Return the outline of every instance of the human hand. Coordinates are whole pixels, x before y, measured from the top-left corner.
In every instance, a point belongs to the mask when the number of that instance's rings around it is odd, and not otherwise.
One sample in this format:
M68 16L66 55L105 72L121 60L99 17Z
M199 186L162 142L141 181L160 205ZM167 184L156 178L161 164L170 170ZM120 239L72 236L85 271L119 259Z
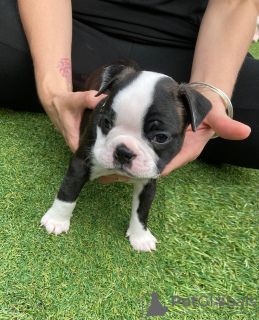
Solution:
M103 176L98 178L99 182L101 182L103 184L109 184L115 182L127 182L131 179L129 178L128 177L115 174L111 174L113 175Z
M83 113L86 108L93 109L106 95L103 94L97 97L95 97L98 91L92 90L88 91L82 92L70 92L66 93L56 96L52 99L51 106L45 109L51 119L57 130L61 132L65 139L72 152L74 152L77 150L79 142L79 134L80 124Z
M74 152L78 149L79 139L80 123L84 110L88 108L93 110L101 100L107 96L105 94L95 97L98 91L92 90L89 91L81 92L70 92L59 95L54 97L51 101L50 106L45 106L45 109L57 130L61 132L65 139L72 152ZM103 176L98 179L102 184L108 184L117 181L128 181L129 179L128 177L116 175Z
M172 171L194 160L199 156L206 144L215 133L219 136L225 139L234 140L241 140L246 139L249 135L251 131L250 127L240 122L233 120L226 114L225 107L221 99L217 93L207 91L201 93L212 102L212 109L199 127L198 127L196 132L192 132L191 126L188 127L186 133L183 146L179 154L166 166L161 175L162 177L167 175Z

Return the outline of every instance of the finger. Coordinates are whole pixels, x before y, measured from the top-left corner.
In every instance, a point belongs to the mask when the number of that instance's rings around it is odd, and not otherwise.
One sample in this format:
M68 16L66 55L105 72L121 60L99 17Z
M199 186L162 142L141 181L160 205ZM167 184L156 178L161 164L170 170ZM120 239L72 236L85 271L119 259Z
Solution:
M104 98L107 96L103 94L97 97L94 95L98 92L94 90L89 90L91 91L79 92L75 92L71 93L65 97L64 97L66 106L71 110L69 111L78 114L82 114L83 111L88 108L90 109L94 109L99 102Z
M71 137L73 138L71 138L67 141L66 141L70 149L73 153L75 153L79 146L79 142L77 138Z
M98 91L93 90L82 92L77 92L72 95L71 96L72 102L70 105L78 110L83 110L87 108L92 109L94 109L99 102L104 98L107 96L104 94L101 95L97 97L95 97L95 96L97 92Z
M65 130L63 130L63 136L67 144L72 152L75 153L79 146L79 133L76 132L78 131L74 131L74 134L69 132L69 133Z
M249 135L251 131L250 127L242 123L232 119L225 114L215 114L211 115L208 115L208 123L211 127L216 133L216 134L225 139L234 140L241 140L246 139Z
M106 94L101 94L100 96L96 97L97 91L93 90L89 90L91 91L87 91L86 99L87 107L90 109L94 109L99 102L107 96Z
M166 166L161 175L162 177L167 175L172 171L187 164L189 162L194 160L199 156L209 139L213 136L214 132L212 129L207 129L203 130L199 130L195 133L191 131L186 132L185 141L183 146L181 150L177 156Z
M129 180L129 178L127 177L114 174L112 175L107 176L103 176L99 178L98 177L99 182L103 184L107 184L120 181L124 182L128 182Z
M95 107L97 103L107 95L103 95L99 97L94 97L97 91L91 90L92 91L70 93L55 100L55 106L59 116L58 118L60 122L59 130L60 130L72 152L74 152L77 150L79 143L79 129L81 120L83 113L86 108L91 108Z

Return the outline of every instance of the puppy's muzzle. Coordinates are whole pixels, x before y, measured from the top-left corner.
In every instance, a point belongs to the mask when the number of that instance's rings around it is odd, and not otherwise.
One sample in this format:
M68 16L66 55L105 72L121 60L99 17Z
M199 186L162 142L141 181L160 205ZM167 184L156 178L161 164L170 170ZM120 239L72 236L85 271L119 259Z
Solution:
M136 157L135 153L131 150L127 148L124 144L121 144L116 147L116 148L113 155L115 161L121 164L122 165L128 165L132 163L132 162Z

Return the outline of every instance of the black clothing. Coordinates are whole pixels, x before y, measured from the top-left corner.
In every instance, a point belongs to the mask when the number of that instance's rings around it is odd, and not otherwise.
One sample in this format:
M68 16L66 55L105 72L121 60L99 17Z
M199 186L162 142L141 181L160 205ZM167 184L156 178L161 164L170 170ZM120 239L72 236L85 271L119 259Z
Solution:
M192 49L196 42L197 37L202 17L207 5L208 0L168 0L90 0L88 1L72 0L73 11L73 15L76 20L88 25L95 29L115 37L130 41L151 44L171 45L172 46Z
M197 32L207 1L199 0L195 1L169 0L151 0L105 1L97 0L87 1L73 0L73 30L72 53L73 79L80 79L82 75L88 75L98 68L103 64L122 59L131 59L136 61L142 69L164 73L172 77L178 82L189 82ZM38 111L43 111L37 96L33 70L33 65L29 49L20 20L17 8L16 0L0 0L0 106L12 108L17 110ZM219 138L211 140L206 146L201 156L205 159L215 162L224 162L252 168L259 168L259 94L258 90L259 76L259 61L248 55L245 60L237 80L232 100L234 108L234 119L247 124L252 128L252 132L248 139L241 141L232 141ZM168 23L172 23L173 29L167 32L163 33ZM97 5L105 6L106 10L101 10L98 16ZM131 17L136 24L132 30L130 23ZM156 8L160 18L154 19ZM130 10L130 14L126 16L126 8ZM79 14L79 4L81 5L82 14ZM140 12L134 19L135 10ZM121 9L124 14L119 14ZM136 32L138 27L141 32ZM113 8L112 12L107 8ZM112 20L107 19L110 15ZM170 14L171 18L167 19Z

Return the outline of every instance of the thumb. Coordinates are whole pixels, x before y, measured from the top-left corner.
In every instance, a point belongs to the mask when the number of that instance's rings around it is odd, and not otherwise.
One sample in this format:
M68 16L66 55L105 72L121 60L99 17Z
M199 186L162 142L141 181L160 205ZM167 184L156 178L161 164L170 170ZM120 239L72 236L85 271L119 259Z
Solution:
M216 133L216 134L225 139L232 140L241 140L245 139L250 135L251 129L250 127L238 121L234 120L227 116L227 114L216 114L210 115L209 113L207 121L210 126Z
M106 97L105 93L97 97L95 97L97 91L93 90L89 90L91 91L78 92L74 92L68 96L67 105L69 105L71 111L73 110L77 112L79 111L79 112L84 110L88 108L90 109L94 109L99 102L104 98Z
M90 90L82 93L85 94L84 99L85 100L81 102L84 103L84 106L90 109L94 109L99 102L107 96L108 95L102 94L100 96L96 97L96 95L98 92L94 90Z

